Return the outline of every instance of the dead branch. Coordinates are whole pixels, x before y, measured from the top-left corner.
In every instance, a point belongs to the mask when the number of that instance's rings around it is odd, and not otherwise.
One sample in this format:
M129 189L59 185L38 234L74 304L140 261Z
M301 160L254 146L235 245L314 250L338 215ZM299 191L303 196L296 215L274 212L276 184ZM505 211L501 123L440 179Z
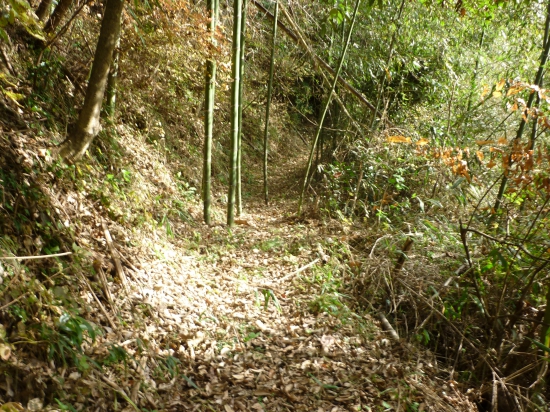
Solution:
M65 252L61 253L45 255L28 256L14 257L0 257L0 259L7 260L15 260L19 261L23 260L40 259L55 257L70 255L73 253L71 252Z
M390 337L394 340L398 341L400 339L398 334L395 330L391 325L383 313L378 313L377 315L381 323L382 328L387 332L389 333Z
M281 278L276 281L279 282L283 282L291 278L318 263L320 261L319 257L306 265L301 267L295 271L288 274Z
M99 299L98 299L93 290L87 279L83 276L82 275L82 279L94 299L98 305L99 305L100 309L106 318L109 324L113 330L114 332L116 329L116 327L114 323L106 310L104 306ZM113 309L114 311L114 306Z
M128 282L123 269L120 259L119 254L115 247L110 233L106 224L102 218L102 225L107 243L111 253L114 262L117 273L120 279L122 285L127 295L129 296L128 286Z

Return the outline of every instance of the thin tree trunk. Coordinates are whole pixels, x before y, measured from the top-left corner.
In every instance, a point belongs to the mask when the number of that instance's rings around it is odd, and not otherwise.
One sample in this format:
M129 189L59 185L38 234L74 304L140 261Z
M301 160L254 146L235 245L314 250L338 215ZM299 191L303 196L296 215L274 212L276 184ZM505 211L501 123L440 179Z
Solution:
M475 90L476 83L479 70L480 61L480 57L479 53L482 49L485 35L485 26L484 24L480 37L479 46L479 50L478 54L476 58L474 70L470 84L470 92L468 97L467 108L466 112L463 126L462 131L462 138L464 141L464 136L467 128L468 122L470 116L470 112L472 109L473 98Z
M50 34L54 32L61 22L67 13L69 9L72 4L73 0L60 0L44 27L44 33Z
M242 0L234 0L233 44L232 57L232 74L233 80L231 94L232 111L231 112L231 140L230 163L229 190L228 197L227 224L230 228L234 225L235 202L237 183L238 150L239 144L239 124L238 120L239 116L239 101L240 73L240 50L242 11Z
M550 48L550 0L548 0L546 15L545 28L543 42L543 49L541 54L539 67L535 77L534 84L540 87L542 86L542 82L545 66L548 59ZM494 212L495 216L499 210L506 187L508 178L504 173L497 195L494 207ZM521 139L527 122L527 116L522 116L522 118L515 139L516 142ZM529 110L532 106L537 93L531 93L526 106L526 110Z
M51 6L53 0L42 0L36 10L36 14L39 20L43 22L49 15L50 10Z
M267 98L266 107L266 114L264 134L263 168L264 186L264 197L265 203L267 206L269 202L268 187L268 165L269 143L268 139L269 137L269 130L268 132L269 125L270 109L272 96L272 92L274 72L274 67L275 53L277 29L279 1L275 0L275 7L273 24L272 41L271 56Z
M298 45L308 52L314 61L314 65L318 64L334 76L335 72L330 65L317 55L311 51L305 43L294 33L279 20L278 23L278 27L294 41ZM372 112L376 110L375 106L366 99L362 94L343 78L338 75L338 79L341 85L358 99L360 103L366 107ZM252 0L252 3L268 17L268 18L273 19L274 17L265 7L256 0ZM281 10L292 24L291 18L281 4L280 6ZM391 127L395 127L391 122L387 121L387 124Z
M397 16L395 20L396 27L392 35L388 51L386 62L386 67L389 71L389 66L393 55L394 47L395 42L401 26L400 22L405 3L405 0L402 0ZM371 123L370 128L374 130L375 128L376 119L384 93L384 89L386 78L386 73L382 73L375 110L373 111L373 115Z
M336 72L334 76L334 80L325 105L319 124L316 135L313 141L308 161L306 172L303 183L298 208L298 214L301 214L303 201L308 181L309 175L316 146L323 127L323 123L331 101L332 95L335 89L339 79L339 74L341 70L350 41L361 0L356 0L356 4L354 10L353 15L347 36L346 41Z
M245 41L246 27L247 0L244 0L242 7L242 15L240 41L241 41L240 48L240 62L239 69L240 73L238 115L238 149L237 172L237 216L242 215L242 178L241 174L242 170L242 116L243 106L242 102L244 78Z
M216 74L216 62L213 58L206 61L205 114L205 137L204 148L203 171L203 210L204 220L207 225L211 225L211 216L210 212L211 202L211 166L212 148L213 130L214 108L215 96ZM211 40L215 45L215 32L217 23L218 7L218 0L208 0L207 6L210 17L209 28L211 35Z
M120 36L121 16L124 5L124 0L107 0L104 16L100 29L100 33L95 53L83 107L74 128L60 148L59 154L64 158L70 160L77 160L81 158L94 138L101 131L100 118L100 113L114 49Z
M112 63L109 72L107 83L107 90L106 113L109 118L114 118L116 105L116 95L118 82L119 68L119 58L120 36L118 37L115 48L113 52Z

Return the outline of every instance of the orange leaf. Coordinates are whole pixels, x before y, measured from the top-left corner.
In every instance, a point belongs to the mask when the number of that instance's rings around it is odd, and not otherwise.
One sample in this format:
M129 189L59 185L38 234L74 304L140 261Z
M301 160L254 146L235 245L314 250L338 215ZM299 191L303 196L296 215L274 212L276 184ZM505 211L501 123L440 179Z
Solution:
M509 96L514 95L518 93L523 90L523 87L519 86L513 86L509 88L506 94L506 96Z
M409 137L401 136L397 135L399 136L390 136L385 140L390 143L411 143L411 139Z
M490 90L488 85L485 85L481 93L481 96L479 97L483 98L488 94Z
M503 88L506 82L505 79L501 79L497 85L496 86L495 90L498 92L500 92Z
M483 152L479 151L476 151L476 156L480 162L483 161L484 157L484 156Z
M480 146L488 145L491 144L495 144L495 141L489 140L476 140L476 144Z
M511 111L516 111L518 110L518 106L517 102L511 107Z
M496 164L492 158L487 164L486 167L489 168L493 168Z
M502 95L502 92L498 91L494 91L496 92L493 92L492 96L496 98L499 97L503 96Z
M497 142L498 145L504 146L508 144L508 142L506 138L506 137L502 136L504 137L499 138Z
M423 138L422 138L416 142L416 145L419 146L423 146L429 144L429 139Z

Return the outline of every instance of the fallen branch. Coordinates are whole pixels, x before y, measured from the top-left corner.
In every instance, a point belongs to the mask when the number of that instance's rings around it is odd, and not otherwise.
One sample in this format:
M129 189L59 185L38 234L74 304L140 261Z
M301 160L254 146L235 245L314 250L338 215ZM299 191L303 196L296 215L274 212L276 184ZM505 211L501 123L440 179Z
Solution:
M373 254L376 246L377 246L378 242L383 239L390 236L391 235L385 235L377 239L372 247L372 248L369 254L369 258L373 258Z
M111 253L115 266L117 273L120 279L122 285L127 295L129 296L128 286L127 284L128 282L122 267L120 259L119 254L115 247L110 233L106 224L104 220L102 220L102 225L107 243Z
M99 305L100 309L106 318L108 322L113 330L114 332L116 329L116 327L114 323L108 314L104 306L99 299L98 299L93 290L87 279L83 276L82 275L83 280L92 296L98 305Z
M397 341L400 339L398 334L388 321L384 314L380 313L378 313L378 317L381 323L382 327L382 329L389 333L390 337L395 340Z
M11 75L12 75L16 77L18 75L17 74L13 68L13 67L7 54L3 47L0 46L0 52L3 60Z
M306 265L301 267L293 272L292 272L277 280L278 283L288 280L288 279L293 277L298 274L311 267L320 261L319 257L311 262Z
M114 304L114 300L110 291L105 274L105 273L101 267L98 267L97 273L103 287L104 292L107 299L114 313L118 313Z
M465 342L477 353L481 361L486 364L491 371L495 373L495 376L508 396L517 404L518 402L516 397L511 394L506 386L506 382L507 378L503 376L499 369L490 359L487 354L482 353L480 349L469 339L465 335L465 334L456 327L454 323L447 318L442 312L438 310L422 295L414 289L407 283L397 277L396 281L400 283L414 295L424 302L430 309L434 313L443 321Z
M26 294L21 295L15 299L8 303L0 307L0 311L8 307L21 299L27 295L28 295L28 293L24 293Z
M70 255L73 253L71 252L64 252L62 253L61 253L45 255L29 256L11 257L5 256L7 257L0 257L0 259L7 260L23 260L40 259Z

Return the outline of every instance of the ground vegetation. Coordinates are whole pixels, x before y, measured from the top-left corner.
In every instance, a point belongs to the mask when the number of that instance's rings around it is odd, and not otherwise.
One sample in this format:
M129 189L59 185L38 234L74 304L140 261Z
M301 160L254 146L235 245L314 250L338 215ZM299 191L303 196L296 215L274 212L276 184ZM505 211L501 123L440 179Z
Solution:
M550 40L550 5L542 2L467 2L366 0L191 2L185 0L125 1L43 1L5 0L0 10L0 411L407 411L547 411L550 341L550 289L548 103L545 78Z

